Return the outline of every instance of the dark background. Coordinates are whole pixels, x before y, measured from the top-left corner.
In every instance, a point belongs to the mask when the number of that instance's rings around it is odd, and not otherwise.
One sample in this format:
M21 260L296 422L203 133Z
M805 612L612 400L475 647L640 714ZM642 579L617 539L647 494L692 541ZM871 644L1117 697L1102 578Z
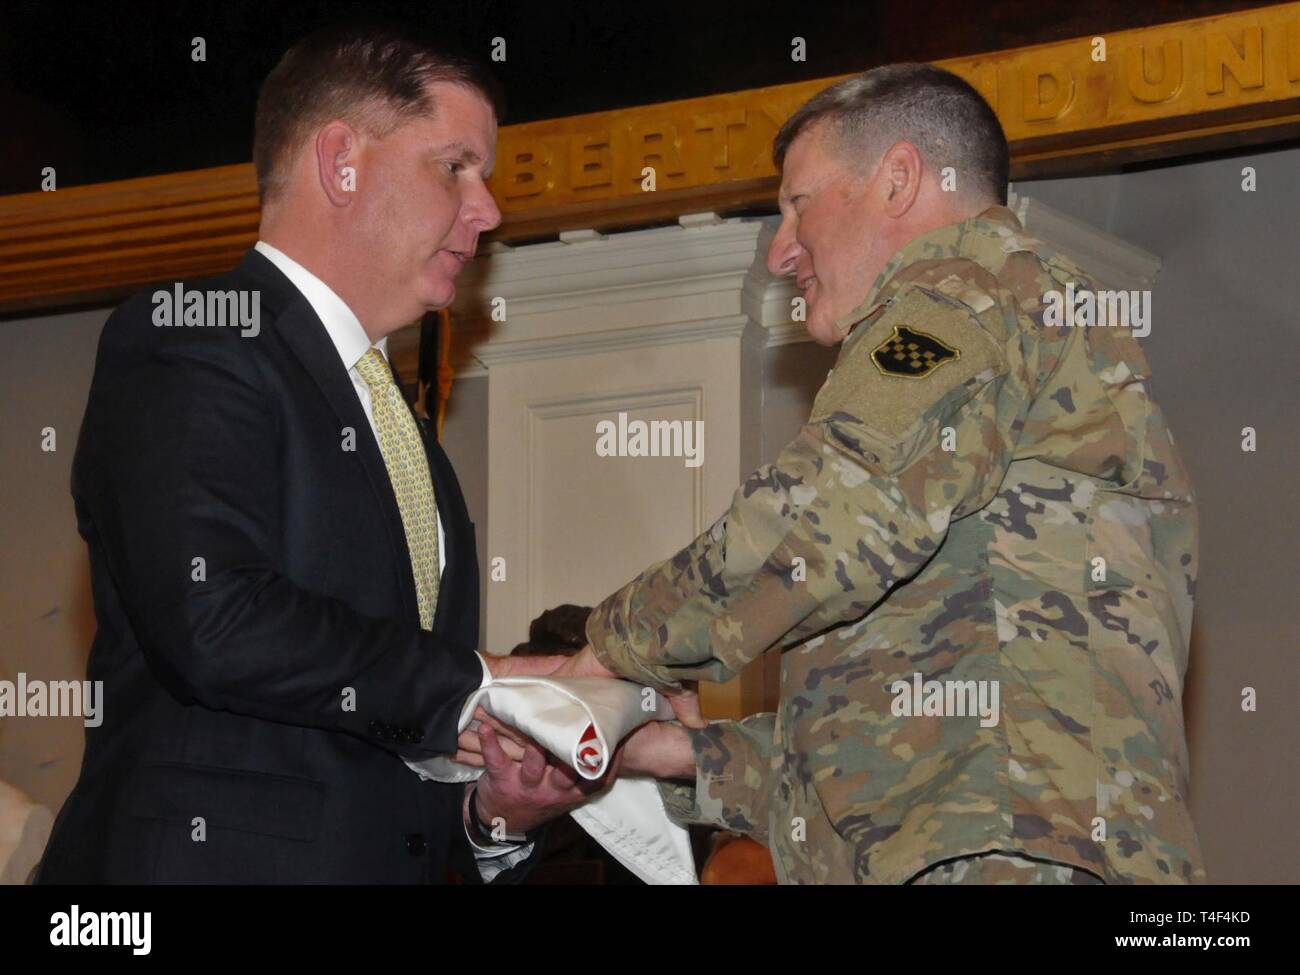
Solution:
M259 83L291 42L321 24L361 13L375 13L436 27L486 59L494 36L506 38L507 61L491 65L508 93L503 125L849 73L892 61L943 59L1267 5L1239 0L1001 0L995 4L972 0L832 0L777 4L728 0L629 0L625 2L501 2L497 0L368 1L252 0L77 2L6 0L0 7L0 114L6 129L0 161L0 194L36 191L42 166L54 166L61 187L250 161L253 112ZM807 62L791 62L791 38L806 38ZM207 62L191 61L191 38L206 39Z

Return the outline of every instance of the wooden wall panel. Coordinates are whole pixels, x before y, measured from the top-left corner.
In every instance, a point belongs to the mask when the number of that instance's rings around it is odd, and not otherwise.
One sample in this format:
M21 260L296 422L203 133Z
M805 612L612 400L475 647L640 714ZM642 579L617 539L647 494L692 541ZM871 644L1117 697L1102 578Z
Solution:
M1103 60L1092 37L937 62L973 82L995 107L1011 142L1014 179L1099 172L1133 162L1300 137L1300 3L1289 3L1106 35ZM493 238L506 241L541 237L576 228L610 229L664 221L686 212L728 209L773 201L778 178L770 158L770 142L781 122L803 101L835 79L818 80L504 127L500 131L494 189L505 219ZM0 314L115 298L150 283L229 269L256 237L259 209L251 163L63 190L0 197ZM645 167L655 169L655 192L643 190Z

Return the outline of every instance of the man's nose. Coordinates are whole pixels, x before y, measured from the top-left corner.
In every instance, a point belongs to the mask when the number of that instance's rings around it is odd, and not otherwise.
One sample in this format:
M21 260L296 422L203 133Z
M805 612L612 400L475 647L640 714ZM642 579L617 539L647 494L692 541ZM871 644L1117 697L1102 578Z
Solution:
M775 277L787 276L795 273L797 261L803 251L796 239L792 229L783 221L769 247L767 258L767 270Z
M480 233L489 231L499 226L502 220L502 214L495 200L485 183L477 188L471 197L466 203L464 210L466 220Z

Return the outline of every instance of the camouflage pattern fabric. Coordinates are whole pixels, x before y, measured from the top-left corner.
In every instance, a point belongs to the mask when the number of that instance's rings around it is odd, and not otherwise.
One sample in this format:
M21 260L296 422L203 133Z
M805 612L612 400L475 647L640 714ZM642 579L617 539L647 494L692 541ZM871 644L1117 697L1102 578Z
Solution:
M974 857L957 859L930 868L910 882L919 885L957 885L966 884L989 885L1095 885L1103 883L1091 873L1071 867L1031 860L1013 855L990 853Z
M1101 288L1067 259L1026 235L1011 210L996 206L974 218L921 235L891 259L858 309L839 323L845 341L807 423L776 459L744 480L723 517L676 555L649 568L594 609L586 633L600 661L622 675L668 690L684 680L724 681L765 651L782 652L780 710L691 733L699 770L695 784L662 786L671 813L681 821L719 824L767 843L782 882L902 883L941 861L992 851L1015 852L1084 869L1109 882L1192 882L1205 880L1198 843L1187 809L1188 760L1181 703L1196 577L1196 521L1191 487L1161 412L1150 396L1147 362L1130 328L1044 325L1045 293ZM916 680L998 689L997 723L974 716L896 713L900 687Z

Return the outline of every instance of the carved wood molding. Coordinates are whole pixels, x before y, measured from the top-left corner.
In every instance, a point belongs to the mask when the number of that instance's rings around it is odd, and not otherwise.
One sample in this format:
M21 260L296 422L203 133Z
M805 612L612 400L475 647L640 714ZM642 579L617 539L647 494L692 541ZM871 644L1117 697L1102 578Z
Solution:
M1085 38L937 62L971 81L994 105L1011 142L1014 179L1100 172L1131 162L1300 137L1300 3L1285 3L1218 16L1105 35L1105 60L1098 60L1095 39ZM771 137L793 109L836 78L812 81L504 127L499 132L498 165L491 184L505 216L495 240L521 240L578 228L608 229L663 221L691 211L720 211L773 200L778 179L770 158ZM219 272L232 266L255 239L259 211L252 165L238 165L0 198L0 314L117 298L145 284ZM643 191L643 169L655 169L655 192Z

